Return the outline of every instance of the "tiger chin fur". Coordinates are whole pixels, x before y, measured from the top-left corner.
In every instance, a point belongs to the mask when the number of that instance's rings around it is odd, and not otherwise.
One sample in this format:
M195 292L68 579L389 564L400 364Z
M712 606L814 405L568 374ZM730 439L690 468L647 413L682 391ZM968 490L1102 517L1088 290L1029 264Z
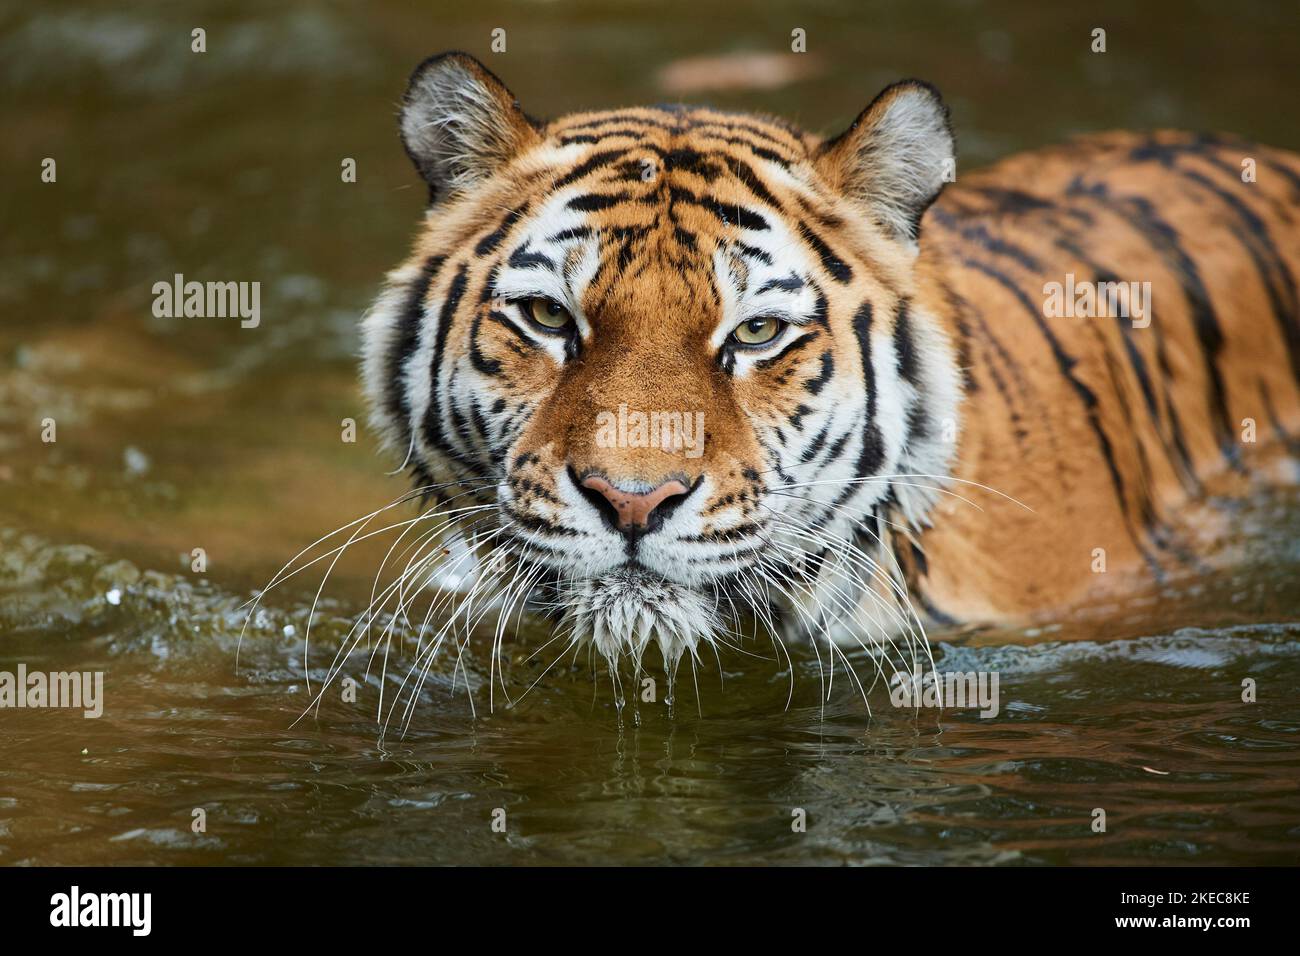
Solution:
M1253 472L1259 450L1231 440L1242 417L1269 422L1261 436L1288 440L1300 430L1300 328L1293 277L1300 251L1300 161L1281 151L1177 133L1103 135L1011 159L952 184L956 157L946 109L934 88L912 80L886 88L842 135L827 141L776 119L681 105L572 114L546 123L526 116L504 84L472 57L455 52L427 60L415 70L401 108L402 142L430 190L430 204L408 260L393 271L365 322L363 376L375 428L441 512L482 504L455 532L485 594L529 601L553 614L564 646L595 648L615 668L655 644L670 671L681 657L731 643L746 618L785 638L861 646L905 669L923 654L926 623L1019 621L1060 611L1188 558L1166 522L1217 471ZM1144 330L1117 321L1045 319L1044 285L1068 275L1151 280L1155 320ZM704 416L699 457L661 443L599 440L625 411ZM1244 155L1257 158L1261 177L1247 187L1236 172ZM1112 575L1089 573L1094 549L1106 549Z

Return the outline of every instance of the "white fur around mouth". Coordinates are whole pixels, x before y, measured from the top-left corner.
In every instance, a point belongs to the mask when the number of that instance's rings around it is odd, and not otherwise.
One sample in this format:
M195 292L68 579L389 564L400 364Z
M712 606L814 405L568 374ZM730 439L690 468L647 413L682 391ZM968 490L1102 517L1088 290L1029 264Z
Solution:
M708 596L645 571L632 568L621 568L604 576L571 582L567 587L565 619L572 646L592 645L606 660L612 670L617 670L620 658L631 657L636 674L641 671L644 652L651 642L658 644L666 673L673 674L683 654L688 652L695 658L700 644L712 643L721 629L715 605Z

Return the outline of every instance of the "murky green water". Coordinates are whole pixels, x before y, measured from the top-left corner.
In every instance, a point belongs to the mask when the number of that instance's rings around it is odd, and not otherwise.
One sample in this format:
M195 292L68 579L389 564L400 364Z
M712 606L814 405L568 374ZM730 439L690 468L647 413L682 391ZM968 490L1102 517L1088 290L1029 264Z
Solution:
M1224 129L1300 149L1300 120L1273 95L1292 74L1297 14L1277 4L1115 6L1077 16L1031 4L1017 10L966 3L752 7L694 4L367 4L8 5L0 8L0 209L0 670L103 670L104 717L63 710L0 710L0 864L29 863L1296 862L1300 832L1300 496L1286 492L1234 509L1233 569L1028 634L939 635L942 668L1000 672L1001 714L896 710L878 688L865 703L842 672L824 701L816 659L806 654L790 673L758 643L682 682L674 715L653 704L615 713L608 683L561 663L524 695L550 661L531 625L507 649L506 692L521 703L488 714L486 653L435 665L407 732L376 741L379 685L391 696L401 672L361 681L355 704L334 694L309 718L301 635L316 582L302 577L277 590L236 651L246 598L303 545L403 492L363 428L356 444L340 441L341 420L365 421L355 384L356 321L383 272L401 257L423 197L396 143L392 108L409 67L428 52L459 46L484 56L535 113L670 98L664 66L690 56L784 48L793 27L808 30L809 74L777 89L701 91L686 98L771 110L823 129L840 127L885 83L904 74L933 79L951 99L965 167L1086 128L1163 125ZM190 278L262 282L262 323L153 318L151 285L178 272ZM378 550L359 548L335 569L312 641L313 689L368 592ZM1090 57L1085 39L1093 25L1107 26L1111 53ZM507 29L507 53L488 54L489 32ZM208 53L190 53L192 28L207 29ZM57 160L57 183L40 182L43 158ZM358 182L340 181L343 159L357 160ZM1107 832L1092 832L1094 808L1107 810ZM1245 678L1256 681L1258 702L1241 702ZM57 442L41 441L45 418L56 421ZM191 831L194 809L206 811L206 833ZM191 571L193 549L204 549L207 571ZM495 809L505 809L506 834L490 828Z

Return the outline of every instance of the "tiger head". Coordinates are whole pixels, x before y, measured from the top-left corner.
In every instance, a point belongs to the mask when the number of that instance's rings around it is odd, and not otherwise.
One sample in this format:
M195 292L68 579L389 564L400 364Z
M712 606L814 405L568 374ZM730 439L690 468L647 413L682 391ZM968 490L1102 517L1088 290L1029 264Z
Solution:
M935 311L918 242L921 217L953 170L953 142L942 100L930 86L909 80L884 89L841 136L826 141L779 120L686 105L578 113L545 123L528 116L498 78L467 54L449 52L416 68L400 108L402 142L431 193L412 256L392 273L364 325L364 380L374 423L424 491L457 521L481 587L551 608L571 646L591 645L613 665L656 644L669 668L711 643L725 643L737 619L867 640L890 629L889 615L873 610L894 589L883 543L891 530L923 522L949 461L959 396L957 362Z

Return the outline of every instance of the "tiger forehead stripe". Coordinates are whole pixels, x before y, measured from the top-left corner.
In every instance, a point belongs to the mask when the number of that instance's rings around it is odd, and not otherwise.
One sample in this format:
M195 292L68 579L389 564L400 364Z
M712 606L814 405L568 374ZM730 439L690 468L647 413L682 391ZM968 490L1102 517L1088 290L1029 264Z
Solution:
M803 149L804 141L802 134L797 134L778 121L762 121L750 114L729 114L705 108L679 107L642 107L631 110L617 110L605 112L578 114L554 122L551 127L562 132L591 131L603 126L622 124L630 126L641 125L671 131L682 131L686 126L710 125L728 132L746 132L786 148Z
M682 146L668 150L656 144L639 141L624 148L603 149L593 153L576 166L556 179L552 188L558 190L611 167L616 167L623 172L623 176L610 179L606 182L644 183L653 190L660 186L659 175L646 176L647 173L685 173L694 175L708 184L714 183L727 170L731 171L737 181L757 199L769 205L779 212L783 210L783 204L764 183L762 177L745 161L728 153ZM679 185L671 198L697 202L703 200ZM641 198L651 198L648 193Z
M566 143L595 143L619 137L639 137L688 136L718 141L746 148L786 167L806 155L806 143L777 128L727 119L702 111L682 116L660 119L650 117L628 118L610 114L579 123L559 122L548 130Z

